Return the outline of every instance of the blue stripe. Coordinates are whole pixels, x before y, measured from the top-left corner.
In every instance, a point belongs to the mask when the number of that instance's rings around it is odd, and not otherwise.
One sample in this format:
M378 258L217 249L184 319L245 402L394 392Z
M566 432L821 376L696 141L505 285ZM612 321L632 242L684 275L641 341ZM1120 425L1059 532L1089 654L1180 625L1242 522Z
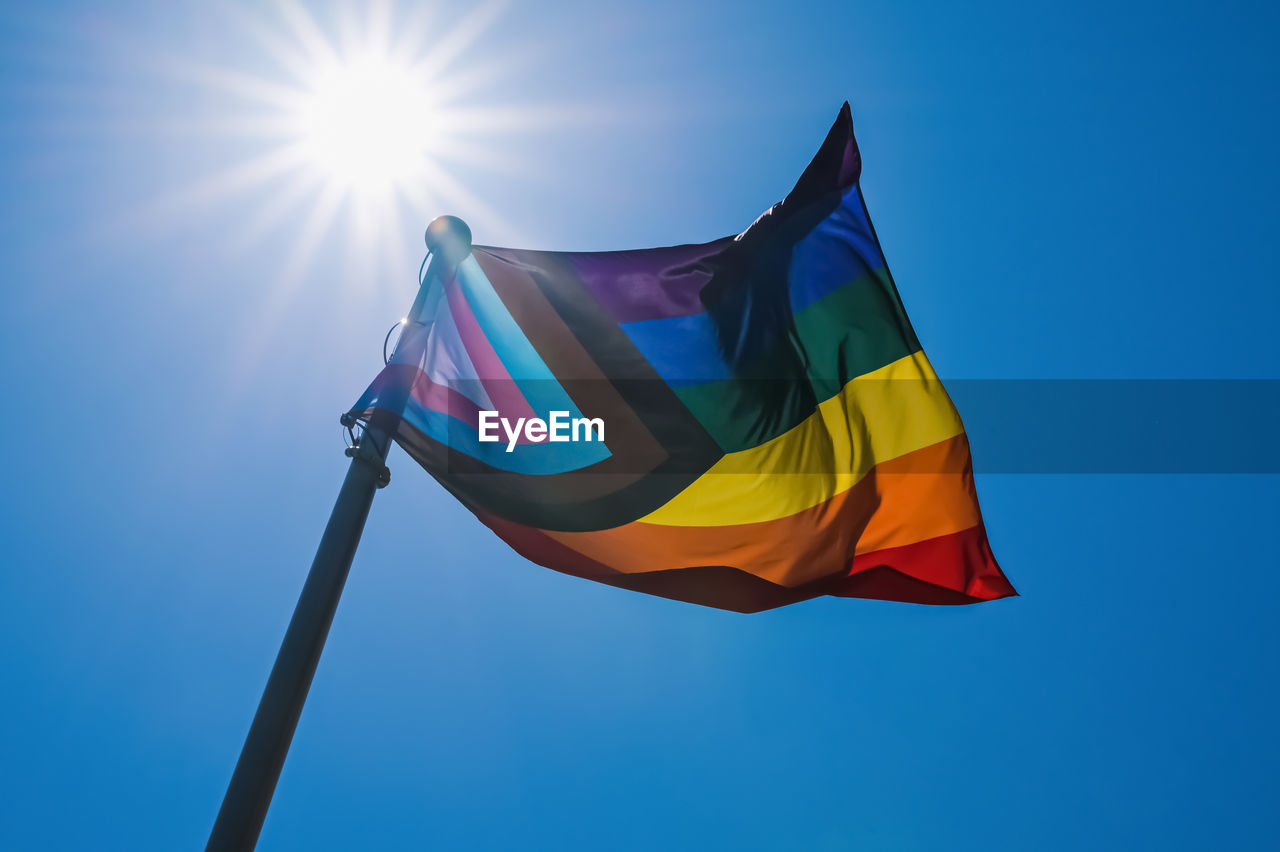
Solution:
M854 186L845 194L839 207L794 246L788 274L788 284L793 315L838 289L885 266L885 262L866 217L858 187ZM708 314L698 313L684 316L627 322L619 324L640 352L669 385L679 387L732 379L734 374L721 356L714 327Z
M859 189L855 184L845 195L840 206L794 246L788 278L793 315L848 283L884 267L886 263L874 237L861 200Z
M621 323L620 327L659 375L671 386L683 386L733 378L733 372L721 356L714 327L708 314L700 313L685 316Z

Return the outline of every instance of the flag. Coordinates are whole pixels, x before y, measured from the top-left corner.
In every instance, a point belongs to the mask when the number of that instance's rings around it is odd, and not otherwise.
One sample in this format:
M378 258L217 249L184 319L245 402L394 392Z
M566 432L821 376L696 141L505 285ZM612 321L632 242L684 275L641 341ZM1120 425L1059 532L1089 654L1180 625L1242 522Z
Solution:
M703 244L593 254L479 247L429 294L428 319L402 333L418 336L420 359L389 363L349 413L357 419L387 418L396 441L489 528L527 559L555 570L631 590L741 612L754 612L826 594L946 605L984 601L1016 594L993 558L980 513L963 424L912 330L858 188L862 163L846 103L820 150L789 194L740 234ZM391 408L411 388L402 416Z

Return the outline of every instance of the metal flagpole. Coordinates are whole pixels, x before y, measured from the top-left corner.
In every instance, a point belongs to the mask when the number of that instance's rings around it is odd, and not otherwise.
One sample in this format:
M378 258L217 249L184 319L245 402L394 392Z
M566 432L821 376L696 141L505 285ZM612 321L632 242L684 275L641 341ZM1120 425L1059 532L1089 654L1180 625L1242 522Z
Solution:
M237 763L208 842L205 852L240 852L254 849L307 695L376 490L390 481L385 461L396 425L410 389L407 382L379 403L379 414L387 407L387 418L374 418L357 443L346 452L353 459L339 493ZM432 256L391 361L417 364L425 350L426 335L422 320L429 303L439 299L445 281L471 252L471 231L461 219L446 215L433 220L426 230L426 242Z

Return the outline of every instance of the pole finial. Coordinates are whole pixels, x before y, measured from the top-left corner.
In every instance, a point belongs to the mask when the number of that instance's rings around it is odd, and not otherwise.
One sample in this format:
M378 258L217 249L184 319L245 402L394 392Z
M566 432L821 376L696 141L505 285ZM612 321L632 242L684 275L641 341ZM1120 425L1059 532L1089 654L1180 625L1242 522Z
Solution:
M465 259L472 249L472 235L469 226L460 218L448 214L436 218L429 223L425 233L425 242L432 254L441 258L451 266L455 265Z

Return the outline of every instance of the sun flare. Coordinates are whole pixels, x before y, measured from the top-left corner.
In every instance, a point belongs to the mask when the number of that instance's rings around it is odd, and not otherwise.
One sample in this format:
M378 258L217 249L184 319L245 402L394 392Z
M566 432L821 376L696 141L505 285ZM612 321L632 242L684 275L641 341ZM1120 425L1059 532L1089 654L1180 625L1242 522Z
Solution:
M367 55L317 71L316 78L297 104L295 118L303 155L311 166L320 170L324 176L353 192L385 191L421 177L428 168L434 108L425 82L414 74L413 68L399 65L384 57Z
M520 182L538 171L523 155L525 137L598 121L602 105L512 98L508 86L553 46L512 45L510 33L497 33L509 10L506 0L482 0L460 12L440 0L409 4L385 0L356 4L279 0L267 5L220 4L218 14L253 47L233 65L211 64L185 56L158 56L153 61L183 87L198 85L205 93L186 100L197 108L182 119L182 133L197 132L216 155L213 166L166 190L135 217L146 228L168 228L197 219L205 210L236 204L241 211L223 234L233 251L276 240L281 255L272 302L283 306L307 277L316 259L336 243L349 278L361 281L389 280L415 265L425 224L445 212L468 218L492 241L525 242L522 228L507 219L497 200L474 189L479 182L492 185L494 175Z

